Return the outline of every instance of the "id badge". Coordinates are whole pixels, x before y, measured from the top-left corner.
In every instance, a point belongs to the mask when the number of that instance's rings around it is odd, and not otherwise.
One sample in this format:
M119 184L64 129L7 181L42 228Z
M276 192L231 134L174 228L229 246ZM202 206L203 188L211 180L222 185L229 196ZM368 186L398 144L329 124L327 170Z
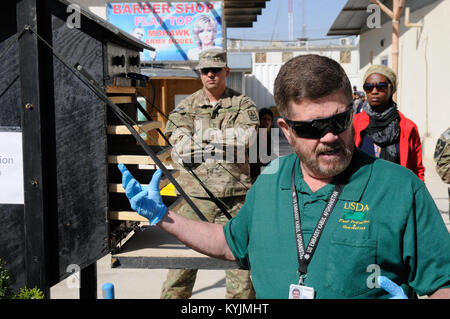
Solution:
M314 288L302 285L292 284L291 283L289 290L289 299L314 299L315 293L315 292Z

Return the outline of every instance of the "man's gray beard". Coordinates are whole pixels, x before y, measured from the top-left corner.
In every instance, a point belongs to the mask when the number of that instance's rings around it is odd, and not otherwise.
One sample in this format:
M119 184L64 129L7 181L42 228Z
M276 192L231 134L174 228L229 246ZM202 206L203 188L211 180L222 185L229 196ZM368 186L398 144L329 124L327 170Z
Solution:
M351 161L354 151L354 144L352 143L348 146L341 142L339 144L330 146L316 150L315 157L313 158L308 158L302 154L298 153L297 154L303 164L316 176L323 178L328 178L333 177L343 172L349 165ZM327 161L325 165L320 166L317 159L319 154L327 150L331 150L336 148L339 147L340 151L343 156L333 160Z

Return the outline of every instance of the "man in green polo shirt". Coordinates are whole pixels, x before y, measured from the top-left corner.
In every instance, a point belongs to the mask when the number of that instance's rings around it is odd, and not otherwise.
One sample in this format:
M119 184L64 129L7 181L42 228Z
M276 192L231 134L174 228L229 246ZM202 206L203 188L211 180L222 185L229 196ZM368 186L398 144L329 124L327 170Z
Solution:
M352 93L350 83L341 66L332 59L315 55L305 55L291 59L281 69L275 82L275 100L281 116L277 122L294 151L291 155L280 158L270 164L267 170L272 173L261 174L246 196L246 200L238 215L224 226L188 220L166 209L160 198L158 188L160 173L154 176L148 190L136 183L124 166L119 166L124 175L123 183L133 209L192 248L211 256L236 261L241 267L251 270L253 284L258 298L287 298L299 289L301 298L389 298L392 286L410 298L422 295L438 298L450 298L450 236L434 203L423 182L407 169L396 164L374 158L354 147L352 124Z

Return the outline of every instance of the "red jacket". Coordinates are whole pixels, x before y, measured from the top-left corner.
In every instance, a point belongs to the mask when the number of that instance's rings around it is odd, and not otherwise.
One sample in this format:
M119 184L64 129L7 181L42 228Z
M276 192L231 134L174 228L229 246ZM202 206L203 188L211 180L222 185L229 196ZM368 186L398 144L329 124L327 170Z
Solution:
M400 119L399 125L400 127L400 139L399 143L400 161L400 165L407 167L411 170L424 182L424 176L425 168L422 162L422 149L418 129L415 123L408 119L399 111ZM360 113L356 114L353 122L353 126L355 130L355 145L359 147L362 141L361 132L366 129L369 123L369 116L364 110Z

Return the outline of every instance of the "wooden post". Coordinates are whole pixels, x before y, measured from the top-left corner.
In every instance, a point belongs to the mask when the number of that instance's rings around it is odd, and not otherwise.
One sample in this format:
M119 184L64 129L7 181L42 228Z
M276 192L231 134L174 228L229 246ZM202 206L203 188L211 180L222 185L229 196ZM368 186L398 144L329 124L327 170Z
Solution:
M162 79L161 94L161 111L168 116L170 111L169 112L168 103L168 88L167 81L165 78L163 81ZM159 121L165 124L164 127L166 126L167 122L167 121L162 115L158 113L158 121ZM160 145L164 145L166 146L167 144L161 136L159 136L158 140L160 144Z
M395 73L398 74L398 68L399 46L399 32L400 20L401 16L406 0L393 0L393 9L391 10L378 0L371 0L371 2L378 5L383 12L389 16L392 20L392 25L393 29L392 34L392 68Z
M25 234L24 243L26 251L25 259L26 269L26 286L30 288L36 287L42 290L48 299L50 289L48 273L48 242L46 225L49 212L45 208L49 208L44 191L46 180L45 181L44 163L49 159L47 150L43 145L45 126L45 113L49 114L48 105L41 105L44 91L40 80L44 78L41 68L44 52L39 45L37 37L31 32L27 31L19 39L19 55L20 71L22 127L23 149L24 201L24 226ZM26 25L38 31L38 26L44 29L44 18L38 13L36 0L22 0L17 3L17 29L20 33Z
M393 0L393 18L392 22L393 26L392 43L392 67L395 73L398 74L398 68L399 46L399 34L400 20L403 9L405 2L405 0Z
M398 75L398 69L399 47L399 32L400 20L401 16L406 0L393 0L393 9L391 10L378 0L371 0L371 2L379 6L382 11L389 16L392 20L392 29L393 27L392 36L392 68L394 72ZM396 92L393 98L396 100Z

